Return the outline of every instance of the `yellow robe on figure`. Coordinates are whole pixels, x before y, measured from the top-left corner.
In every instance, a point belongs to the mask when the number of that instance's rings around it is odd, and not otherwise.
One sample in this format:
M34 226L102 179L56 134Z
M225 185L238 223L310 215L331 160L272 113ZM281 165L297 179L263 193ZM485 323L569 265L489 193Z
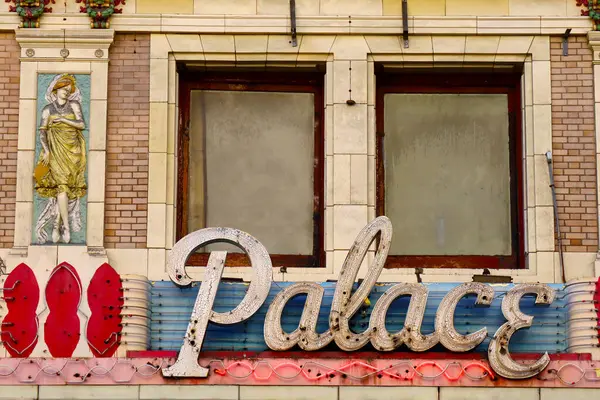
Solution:
M47 140L50 154L48 168L48 173L37 180L35 188L41 197L52 198L63 192L67 194L69 199L81 198L86 194L87 186L85 180L86 161L85 142L82 131L64 123L53 124L53 120L60 117L74 121L76 117L73 113L64 115L52 114L48 117ZM41 166L42 153L37 164Z

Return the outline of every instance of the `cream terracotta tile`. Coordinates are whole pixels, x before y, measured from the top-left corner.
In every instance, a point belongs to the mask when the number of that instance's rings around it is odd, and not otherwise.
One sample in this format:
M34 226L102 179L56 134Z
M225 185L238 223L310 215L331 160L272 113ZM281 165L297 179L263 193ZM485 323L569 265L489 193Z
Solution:
M367 155L351 155L350 164L350 204L367 204L368 200L367 198L368 188L368 160Z
M234 35L235 51L237 53L256 53L263 54L267 52L268 35Z
M365 39L370 50L370 53L402 53L401 37L397 36L365 36Z
M195 14L225 14L248 15L256 14L257 10L257 0L222 0L218 1L210 0L194 0L193 9Z
M91 64L91 81L90 96L90 100L107 100L108 88L108 62L95 62Z
M15 212L14 244L15 247L26 247L31 244L33 213L33 202L22 202L16 201Z
M348 154L367 154L367 108L366 104L357 104L353 106L349 106L345 104L334 104L334 152Z
M541 251L554 251L555 244L554 237L554 218L553 207L549 206L545 207L536 207L536 248L538 253Z
M548 166L546 157L542 155L534 155L535 173L535 180L534 184L535 188L535 203L536 207L541 206L553 206L552 193L550 186Z
M509 0L496 0L492 2L484 2L477 0L446 0L446 16L454 15L493 16L507 16L509 13Z
M166 183L166 204L171 205L175 204L174 199L175 201L176 185L176 163L175 165L176 157L172 154L167 154Z
M151 59L150 64L150 95L149 102L162 102L166 103L168 100L168 59Z
M187 52L202 53L203 51L202 43L198 34L183 34L179 33L177 34L167 34L166 37L169 44L172 52Z
M334 110L333 106L328 105L325 109L325 137L326 155L334 155L333 143L334 121Z
M346 0L320 0L320 15L339 15L343 16L356 15L382 15L383 12L381 0L355 0L350 2Z
M525 54L529 53L529 50L533 41L534 36L500 36L500 42L498 45L498 54Z
M235 53L235 41L233 35L213 35L207 34L205 35L200 35L201 40L204 51L208 53Z
M531 156L526 157L525 166L526 170L525 171L526 179L525 183L526 187L526 207L531 208L535 207L536 203L536 183L535 176L536 172L535 157Z
M550 61L550 40L549 36L535 36L532 42L529 52L532 57L532 61Z
M336 205L334 208L334 245L335 249L343 250L350 249L357 235L367 223L367 205Z
M19 115L18 138L18 150L35 150L35 142L37 134L37 100L27 100L21 99L19 102Z
M499 36L466 36L466 45L465 49L466 53L477 54L487 54L491 53L495 54L498 49L500 38Z
M139 14L158 14L163 13L167 14L174 13L175 9L177 13L184 14L192 14L194 10L194 0L170 0L166 2L153 0L136 0L136 12Z
M299 47L299 53L330 53L332 49L333 44L336 38L336 35L304 35Z
M414 35L410 37L410 44L408 48L403 48L403 53L406 54L410 53L415 54L415 53L432 54L433 50L432 36L428 35Z
M351 196L351 155L336 155L333 156L333 188L334 204L350 204Z
M167 38L166 34L158 33L151 34L150 47L150 58L157 58L164 59L168 58L168 55L171 50L170 44Z
M151 102L150 107L149 141L149 152L167 152L167 125L168 121L167 117L168 111L168 104L165 102Z
M166 204L167 164L167 153L150 153L149 156L148 193L148 203L159 203Z
M509 0L510 16L566 16L567 11L566 0Z
M165 248L166 219L166 205L164 204L148 204L148 215L147 238L147 248Z
M334 156L329 154L326 158L325 172L326 176L325 185L325 195L326 199L325 199L327 207L334 206Z
M432 41L433 45L433 50L435 55L440 54L462 54L465 52L466 36L434 36Z
M408 14L414 16L438 16L446 15L446 0L430 0L426 1L412 1L408 3ZM384 14L386 14L386 9L392 15L402 15L402 3L395 0L384 0L383 7L384 5Z
M22 100L24 99L37 100L37 78L38 62L23 61L20 65L20 94L19 98Z
M104 247L104 212L105 207L104 202L88 202L87 207L88 217L87 221L86 242L89 247Z
M268 35L267 50L268 53L290 53L297 54L302 44L304 37L300 35L297 38L298 46L294 47L291 44L291 37L288 35Z
M107 100L91 100L90 105L89 138L89 150L105 150L106 148L107 111Z
M534 155L545 155L547 151L552 150L552 114L551 105L533 105L533 135Z
M349 60L365 60L370 50L363 36L355 35L357 36L337 36L332 46L332 51L334 55L334 59Z
M260 15L289 15L290 11L289 2L277 0L257 0L257 13ZM319 0L296 0L296 16L315 16L319 15Z
M534 106L539 105L547 105L551 104L551 70L550 61L534 61L532 64L533 88L533 102Z
M333 62L333 102L337 104L345 103L349 98L351 86L351 81L350 60L337 60Z
M326 249L330 254L330 251L334 250L333 238L334 236L334 229L333 208L328 206L325 210L325 241ZM327 265L330 266L329 262Z
M87 193L89 202L104 202L105 196L105 186L106 164L106 155L105 151L99 151L93 150L88 152L87 158L88 178L88 191Z
M17 153L17 171L16 194L16 202L33 202L33 197L34 183L32 177L33 177L34 163L37 164L34 159L34 150L19 150Z

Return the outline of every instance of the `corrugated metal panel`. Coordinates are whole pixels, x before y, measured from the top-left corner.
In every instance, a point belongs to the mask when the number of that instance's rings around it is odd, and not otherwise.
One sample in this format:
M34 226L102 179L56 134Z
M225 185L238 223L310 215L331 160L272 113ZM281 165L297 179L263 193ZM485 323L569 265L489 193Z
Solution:
M155 350L179 350L199 287L179 288L170 282L155 282L152 289L151 304L152 315L151 326L151 348ZM520 330L512 337L511 352L545 352L554 353L567 351L567 321L566 294L561 285L550 285L557 290L556 300L550 307L534 306L534 296L523 297L521 307L524 313L534 316L533 326L528 330ZM273 298L282 288L292 283L273 282L267 301L252 318L240 324L223 326L210 323L203 347L203 351L263 351L268 350L263 338L264 317ZM473 332L485 326L488 330L488 337L475 351L486 352L490 338L505 321L500 308L503 295L515 285L493 285L497 296L490 307L474 307L475 296L468 296L459 302L455 316L455 325L458 331L465 334ZM226 312L237 306L245 294L248 286L242 283L232 283L222 282L219 287L214 307L217 312ZM433 332L435 315L439 304L446 293L457 285L449 283L427 284L429 295L422 330L425 334ZM380 284L375 286L370 296L371 306L358 313L350 323L355 332L363 331L368 325L370 314L376 301L392 284ZM282 322L285 331L290 332L297 328L306 296L298 296L290 301L284 311ZM390 308L386 326L391 333L400 330L404 321L410 298L406 297L395 301ZM328 329L328 317L336 283L321 283L325 289L317 330L323 332Z

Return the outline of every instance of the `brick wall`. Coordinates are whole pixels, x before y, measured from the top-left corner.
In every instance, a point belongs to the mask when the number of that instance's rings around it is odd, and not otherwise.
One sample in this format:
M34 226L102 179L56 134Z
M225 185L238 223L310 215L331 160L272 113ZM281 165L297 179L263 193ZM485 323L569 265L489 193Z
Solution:
M575 252L596 252L598 248L598 230L596 184L594 106L592 53L585 35L570 38L568 56L562 56L562 37L551 37L552 98L553 148L554 169L559 217L565 250Z
M107 157L105 227L105 247L110 248L144 248L146 244L149 135L149 64L150 38L148 34L117 34L110 50L108 98Z
M0 197L0 248L7 248L13 246L15 214L16 192L17 146L18 132L19 88L20 75L19 66L20 49L13 33L0 33L0 150Z

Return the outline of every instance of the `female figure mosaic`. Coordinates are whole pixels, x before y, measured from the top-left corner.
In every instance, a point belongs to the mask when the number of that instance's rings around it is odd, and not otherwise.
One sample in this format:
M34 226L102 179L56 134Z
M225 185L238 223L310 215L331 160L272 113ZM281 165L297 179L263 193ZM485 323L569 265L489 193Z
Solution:
M37 241L41 244L48 242L47 225L52 224L51 239L53 243L63 242L68 244L71 239L71 231L81 231L80 199L86 194L87 187L85 179L86 163L86 145L82 132L86 127L80 102L81 96L74 76L67 74L55 76L46 92L47 105L43 108L39 130L41 149L38 162L34 172L36 182L35 189L40 197L49 199L44 209L37 220L35 230Z

